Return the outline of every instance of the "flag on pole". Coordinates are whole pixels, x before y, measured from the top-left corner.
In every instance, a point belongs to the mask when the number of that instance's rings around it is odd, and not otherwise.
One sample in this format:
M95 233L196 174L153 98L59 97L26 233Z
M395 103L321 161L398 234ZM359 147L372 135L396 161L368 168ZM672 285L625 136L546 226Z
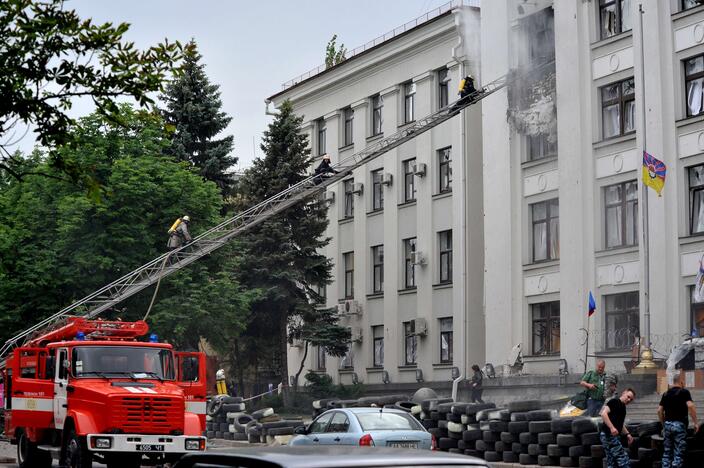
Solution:
M590 317L595 313L596 309L596 303L591 291L589 292L588 303L589 310L588 313L588 317Z
M704 302L704 267L702 263L703 257L699 262L699 269L696 278L693 293L693 302L697 303Z
M661 161L644 151L643 152L643 159L642 176L644 184L654 189L658 194L660 196L665 183L666 173L666 165Z

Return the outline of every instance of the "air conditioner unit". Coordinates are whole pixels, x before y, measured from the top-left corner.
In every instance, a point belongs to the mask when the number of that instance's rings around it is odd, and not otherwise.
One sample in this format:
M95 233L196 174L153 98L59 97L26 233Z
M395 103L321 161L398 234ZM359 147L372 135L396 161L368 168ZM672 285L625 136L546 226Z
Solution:
M413 320L415 333L418 336L426 336L427 334L427 322L425 318L417 318Z
M356 343L362 343L363 339L363 333L362 328L358 327L354 327L350 330L351 332L351 342Z
M335 198L335 192L330 191L326 191L324 194L324 201L330 204L331 204L334 202Z
M361 307L359 303L355 300L349 299L338 305L338 312L343 315L361 315Z
M425 259L422 253L417 251L411 253L411 257L410 259L412 264L415 265L421 265L425 264Z
M360 195L363 193L363 184L361 183L354 183L351 192L355 194Z
M425 176L427 171L427 167L425 163L419 163L413 166L413 174L419 177L423 177Z
M381 184L383 185L390 186L392 185L393 175L390 173L385 173L382 175L382 179Z

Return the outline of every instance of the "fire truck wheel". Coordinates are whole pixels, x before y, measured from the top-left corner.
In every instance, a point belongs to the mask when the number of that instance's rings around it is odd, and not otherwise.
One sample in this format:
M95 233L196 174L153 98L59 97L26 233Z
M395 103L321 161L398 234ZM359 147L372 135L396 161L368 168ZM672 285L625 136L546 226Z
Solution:
M18 434L17 449L17 454L18 464L20 468L38 468L51 467L52 461L50 453L45 451L39 450L35 444L31 442L24 432L23 430Z
M87 448L85 440L77 435L74 430L70 430L67 434L65 441L65 446L63 452L64 459L62 465L67 468L92 468L92 456L90 452Z

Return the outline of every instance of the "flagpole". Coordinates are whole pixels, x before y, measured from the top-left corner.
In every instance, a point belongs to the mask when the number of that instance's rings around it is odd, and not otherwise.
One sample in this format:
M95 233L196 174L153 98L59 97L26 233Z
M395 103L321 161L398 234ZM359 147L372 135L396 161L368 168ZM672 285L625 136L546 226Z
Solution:
M649 254L648 189L641 174L642 208L643 254L644 260L643 294L644 298L643 311L643 334L645 338L645 347L641 347L641 361L637 367L642 368L656 367L652 360L650 325L649 276L650 272L649 267ZM644 12L642 2L639 5L639 21L640 29L639 33L641 60L640 69L642 128L642 145L643 153L646 153L647 143L647 125L645 95L645 78L643 16Z

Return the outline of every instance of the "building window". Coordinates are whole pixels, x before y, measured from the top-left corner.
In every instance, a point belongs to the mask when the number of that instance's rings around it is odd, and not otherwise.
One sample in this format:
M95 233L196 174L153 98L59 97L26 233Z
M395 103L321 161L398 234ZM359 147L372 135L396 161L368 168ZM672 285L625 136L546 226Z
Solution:
M415 275L415 266L413 262L413 255L416 251L416 238L411 238L403 240L404 248L404 270L405 272L404 285L406 289L412 288L416 288Z
M344 298L353 298L354 294L354 253L352 252L343 253L344 275L345 280L344 287Z
M637 341L640 336L639 327L639 291L634 291L620 294L609 295L604 297L606 324L606 337L604 344L607 350L618 349L630 349Z
M442 193L451 191L452 178L451 155L451 148L450 147L438 150L439 166L439 192Z
M527 161L533 161L557 155L557 141L551 142L550 143L548 135L544 133L542 133L535 135L526 135L527 149Z
M383 169L379 169L371 172L372 184L372 211L382 210L384 206L384 195L382 182L383 176Z
M354 111L351 107L347 107L349 108L344 109L344 146L353 145L353 129Z
M530 65L540 65L555 59L554 18L554 13L552 8L547 8L526 16L522 20L524 38L527 40L528 52L528 57Z
M384 328L385 327L382 325L372 327L373 343L373 367L383 367L384 363Z
M440 337L440 363L447 364L453 362L453 318L445 318L439 319Z
M559 205L558 198L546 201L537 203L531 205L532 211L533 254L533 261L555 260L559 258Z
M373 293L378 293L383 292L384 278L384 249L383 245L371 247L372 256L373 274Z
M404 202L410 202L416 200L416 188L415 183L414 168L416 163L416 159L415 158L403 161L404 181Z
M415 365L417 361L417 342L418 338L415 332L415 322L413 321L403 322L404 332L405 365Z
M451 80L448 68L444 68L437 71L438 85L438 107L442 108L448 105L449 99L449 84Z
M344 218L352 218L354 215L354 192L353 194L354 186L354 179L348 179L344 181Z
M317 140L318 144L318 155L322 155L326 154L326 129L325 120L321 118L317 122L317 132L318 136Z
M689 9L694 8L703 4L704 4L704 0L682 0L682 10L686 10Z
M622 183L604 187L606 248L615 248L619 247L632 246L638 244L637 233L638 199L638 188L637 181L630 181Z
M382 123L383 97L380 95L376 95L371 98L372 102L372 136L380 135L382 132Z
M532 312L532 351L533 355L551 354L558 354L560 351L560 305L559 301L536 304L531 306Z
M627 134L635 131L635 94L634 79L631 78L626 80L608 85L601 88L602 104L602 114L603 138L607 138Z
M322 345L317 347L316 360L316 366L317 370L325 370L326 368L326 358L325 349Z
M416 83L406 83L403 88L404 90L404 123L408 123L414 121L415 117L415 105Z
M685 71L686 99L687 116L694 116L702 114L704 111L703 105L704 95L704 56L698 56L684 61Z
M599 5L600 13L601 39L605 39L632 29L631 18L632 4L631 0L600 0Z
M353 354L352 347L351 343L349 344L348 345L347 350L345 354L340 361L340 368L343 369L350 369L354 367L353 358Z
M690 234L696 234L704 232L704 165L699 165L688 168L689 188L690 220Z
M704 336L704 302L696 302L694 293L695 291L696 285L689 286L690 303L691 313L691 332L693 336L702 337Z
M439 241L440 283L448 283L452 282L452 231L450 230L438 232Z

